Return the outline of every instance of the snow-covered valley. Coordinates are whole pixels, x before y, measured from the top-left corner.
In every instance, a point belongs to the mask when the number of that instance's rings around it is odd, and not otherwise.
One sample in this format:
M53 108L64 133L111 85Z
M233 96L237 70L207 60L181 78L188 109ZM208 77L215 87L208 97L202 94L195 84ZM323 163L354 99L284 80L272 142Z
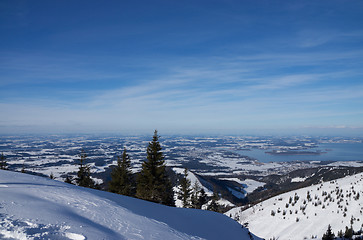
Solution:
M318 156L311 156L311 161L299 161L298 154L295 161L262 161L249 155L256 149L263 152L269 149L295 149L312 151L321 143L326 143L327 139L314 139L301 137L284 139L267 137L233 137L229 136L207 137L195 137L161 136L161 143L167 166L174 167L186 167L199 175L208 176L255 175L264 176L274 174L285 174L295 170L325 166L342 166L363 167L363 160L359 152L349 161L334 160L334 157L328 161L313 161ZM5 156L10 170L19 171L23 168L27 171L47 176L53 175L57 180L64 180L67 174L75 175L78 167L78 156L83 149L87 155L87 162L91 164L94 179L101 183L105 180L103 174L116 164L116 157L126 148L130 156L133 172L139 172L146 155L146 146L150 140L150 136L136 136L70 135L53 135L49 136L0 136L0 152ZM347 142L358 142L362 144L363 139L348 139ZM263 153L269 159L272 155ZM331 138L328 142L338 140ZM240 149L247 150L240 153Z
M87 162L90 166L93 178L99 185L100 189L107 190L111 169L116 164L116 160L125 146L130 155L132 172L136 173L140 171L142 163L145 159L145 147L148 143L149 137L100 137L90 136L68 137L57 136L20 138L8 136L0 141L0 152L5 158L8 170L21 171L46 177L51 176L59 181L6 171L1 171L0 178L0 228L0 238L13 239L210 239L226 239L224 228L235 228L228 239L233 239L237 236L233 232L249 237L247 230L229 219L223 218L218 214L202 210L171 208L136 199L62 183L68 175L74 180L78 171L79 153L84 150L87 154ZM351 202L362 189L358 187L353 189L346 187L347 183L335 179L363 172L363 164L358 151L356 161L316 161L262 162L244 155L237 153L241 149L258 150L264 151L269 148L286 149L290 151L313 151L319 142L328 141L302 138L279 140L273 138L193 137L165 137L162 142L168 173L173 181L176 206L181 207L182 203L178 196L179 181L183 174L184 168L188 168L188 177L192 187L196 182L204 191L208 199L201 209L207 209L215 191L219 196L218 203L220 207L217 211L226 211L232 207L256 203L282 192L287 192L279 197L275 197L258 204L243 212L239 207L233 209L226 214L251 228L253 233L260 237L286 239L321 237L328 225L323 219L339 219L331 224L335 233L349 225L352 215L356 230L362 218L358 217L361 212L361 198ZM332 197L335 193L339 199L339 203ZM310 194L311 200L307 200L307 188ZM361 144L362 140L352 139L348 141L357 141ZM321 186L323 180L328 181Z

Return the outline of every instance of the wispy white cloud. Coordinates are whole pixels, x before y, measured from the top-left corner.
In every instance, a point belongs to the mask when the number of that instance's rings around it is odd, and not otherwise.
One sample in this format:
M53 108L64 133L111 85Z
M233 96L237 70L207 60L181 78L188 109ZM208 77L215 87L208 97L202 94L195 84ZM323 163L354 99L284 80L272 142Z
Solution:
M339 42L343 41L350 42L362 41L363 37L363 31L348 31L334 30L310 29L308 30L303 30L298 32L296 40L298 46L304 48L320 46L321 45L332 42Z
M135 73L111 70L110 72L97 69L86 71L94 61L87 62L82 56L65 56L64 59L51 58L40 56L31 64L31 56L23 62L14 60L2 65L3 69L13 66L14 70L24 70L29 72L28 76L21 75L19 81L32 81L35 85L43 82L67 82L71 85L73 78L82 83L80 88L73 88L62 90L59 98L14 96L11 103L0 99L0 109L5 117L0 125L7 126L29 126L28 128L56 128L77 131L81 129L138 129L141 125L145 128L206 128L218 128L222 125L237 128L257 128L261 126L273 127L315 125L322 121L333 124L354 127L362 116L361 110L356 107L345 110L342 101L355 104L363 103L363 87L358 80L343 84L346 78L361 79L362 73L351 66L347 66L349 62L360 61L362 52L311 53L295 54L290 53L274 54L261 54L246 56L186 58L166 60L154 63L149 59L131 62L125 65L131 68L146 65L156 74ZM82 89L82 84L87 84L91 81L104 81L110 78L118 79L129 83L110 86L103 89ZM332 62L341 67L325 69ZM87 96L74 101L74 95ZM355 116L356 122L349 121L348 116ZM72 98L64 98L68 93ZM41 71L42 66L49 70ZM341 116L347 116L342 121Z

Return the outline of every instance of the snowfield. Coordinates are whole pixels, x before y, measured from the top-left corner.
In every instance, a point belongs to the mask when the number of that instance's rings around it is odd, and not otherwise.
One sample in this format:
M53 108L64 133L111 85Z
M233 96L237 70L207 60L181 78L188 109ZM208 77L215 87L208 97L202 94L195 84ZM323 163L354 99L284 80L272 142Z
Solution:
M233 181L238 183L242 186L244 191L248 194L249 193L251 193L257 189L257 188L262 187L266 184L265 183L256 181L257 180L249 179L241 180L237 178L219 178L220 180L224 180Z
M345 231L346 226L350 227L352 222L353 229L357 231L363 228L363 173L358 174L308 187L285 193L269 199L258 204L243 211L240 207L234 208L224 214L238 220L242 225L247 225L250 230L260 237L267 239L282 239L287 240L312 239L321 239L330 224L336 236L339 230Z
M118 240L123 239L235 239L243 240L254 236L245 228L233 220L221 214L213 212L193 209L186 209L169 207L137 199L115 194L76 186L41 177L14 172L0 170L0 239L69 239L73 240L94 239Z

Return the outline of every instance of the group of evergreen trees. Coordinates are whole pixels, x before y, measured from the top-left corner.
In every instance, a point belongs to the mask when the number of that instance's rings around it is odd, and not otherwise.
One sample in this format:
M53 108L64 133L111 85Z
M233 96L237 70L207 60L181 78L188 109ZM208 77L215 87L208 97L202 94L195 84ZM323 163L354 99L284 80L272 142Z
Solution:
M184 173L179 181L178 191L177 195L178 199L182 201L182 206L185 208L192 208L201 209L203 205L209 202L208 199L210 198L206 194L204 188L200 186L197 180L191 188L191 182L188 178L188 170L184 168ZM207 207L207 210L218 212L222 211L221 210L218 201L220 198L218 192L214 191L213 195L210 199L210 202Z
M359 235L359 236L354 237L355 232L353 230L352 224L350 228L346 227L344 233L341 229L338 233L339 240L340 239L346 239L363 240L363 237L361 236L362 232L362 230L361 230L358 232L355 233ZM329 223L326 233L323 234L322 239L323 240L332 240L337 239L331 228L331 226Z
M147 150L147 159L142 164L142 168L135 178L131 170L131 160L125 147L121 157L117 155L117 165L113 167L111 174L111 179L108 183L108 191L119 194L135 197L149 201L171 206L175 206L173 186L167 174L162 148L159 142L159 138L157 130L155 130L152 140L148 145ZM202 206L208 202L208 197L205 192L204 188L200 186L196 181L192 188L191 182L188 178L188 170L186 168L183 176L179 179L179 183L177 197L182 201L183 207L201 209ZM99 187L91 177L91 167L87 162L87 155L83 149L79 155L79 166L76 178L74 179L69 175L66 176L65 182L73 184L74 180L78 186L93 188ZM214 193L212 200L207 209L213 211L219 211L219 207L217 203L219 197L218 193ZM0 158L0 169L7 169L7 164L5 160L5 156L1 153ZM53 173L50 178L54 179Z
M206 204L207 202L207 196L204 189L196 182L194 184L192 188L191 183L191 182L188 178L188 170L184 168L184 173L180 179L179 182L178 191L177 195L178 199L182 201L182 206L185 208L192 208L201 209L202 205Z
M146 200L171 206L174 206L174 194L172 185L166 172L166 167L162 150L159 141L159 137L156 130L155 130L153 138L147 148L147 160L143 162L141 171L137 176L135 182L131 169L131 161L125 147L121 158L117 155L117 165L112 170L111 175L111 179L108 184L108 190L111 192L124 195L131 196ZM79 165L79 169L77 173L76 183L80 186L93 188L96 186L91 176L90 166L86 162L86 155L83 150L79 157L80 158ZM68 175L65 182L72 183L72 180Z
M119 194L135 197L149 201L171 206L175 206L173 186L167 174L162 148L159 142L159 137L157 131L155 130L152 140L148 145L146 161L143 162L141 171L134 177L131 170L131 160L125 147L121 157L117 155L117 165L112 168L111 175L111 179L108 183L108 191ZM208 198L203 188L196 181L192 188L191 182L188 178L188 170L185 168L184 175L180 178L177 196L182 202L184 208L195 208L199 209L208 202ZM77 174L76 183L80 186L93 188L96 186L91 177L90 167L86 162L86 155L83 150L79 157L79 169ZM219 211L219 207L217 203L219 197L218 193L214 193L211 203L207 209L213 211ZM72 179L67 175L66 182L72 183Z

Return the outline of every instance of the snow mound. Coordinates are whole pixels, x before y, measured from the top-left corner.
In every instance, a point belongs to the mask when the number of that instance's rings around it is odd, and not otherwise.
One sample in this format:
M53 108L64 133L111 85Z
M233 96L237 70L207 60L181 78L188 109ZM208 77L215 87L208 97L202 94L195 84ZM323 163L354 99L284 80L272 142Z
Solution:
M76 186L41 177L7 171L0 170L0 226L0 239L57 239L61 240L106 239L110 240L129 239L240 239L250 239L251 233L233 220L221 214L202 210L174 208L120 195Z
M67 231L70 227L65 225L45 224L41 224L35 223L30 220L13 219L2 214L0 222L0 239L18 239L22 240L33 239L41 239L74 240L84 240L85 238L84 236L79 234L68 232Z

